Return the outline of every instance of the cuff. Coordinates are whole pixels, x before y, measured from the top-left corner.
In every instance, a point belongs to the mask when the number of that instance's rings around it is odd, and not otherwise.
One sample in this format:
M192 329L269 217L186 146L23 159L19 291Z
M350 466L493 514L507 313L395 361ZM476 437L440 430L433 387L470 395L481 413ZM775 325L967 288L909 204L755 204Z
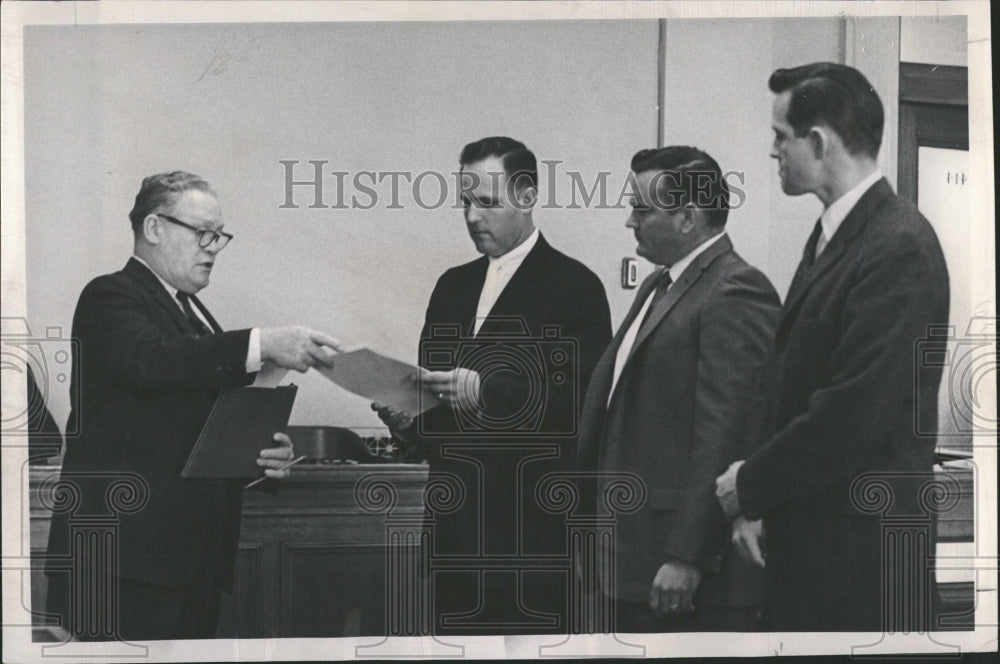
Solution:
M255 373L261 370L262 365L261 356L260 333L259 328L252 328L250 332L245 369L247 373Z

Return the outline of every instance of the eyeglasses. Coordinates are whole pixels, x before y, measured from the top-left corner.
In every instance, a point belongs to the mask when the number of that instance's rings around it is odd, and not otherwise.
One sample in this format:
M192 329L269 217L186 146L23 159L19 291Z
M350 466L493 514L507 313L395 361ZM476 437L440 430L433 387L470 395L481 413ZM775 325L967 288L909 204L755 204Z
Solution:
M206 229L201 229L188 224L173 217L162 213L153 213L170 222L188 229L196 233L198 237L198 243L201 248L207 248L216 242L217 251L225 248L234 236L228 233Z

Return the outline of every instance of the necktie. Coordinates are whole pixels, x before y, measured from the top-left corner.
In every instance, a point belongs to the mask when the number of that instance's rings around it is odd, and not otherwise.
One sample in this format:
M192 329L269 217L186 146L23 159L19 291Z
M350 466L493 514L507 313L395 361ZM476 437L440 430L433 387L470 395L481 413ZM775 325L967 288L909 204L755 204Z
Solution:
M817 260L823 250L828 243L827 239L825 235L825 231L821 231L817 243L815 250L815 257Z
M665 296L671 283L669 269L665 269L657 279L656 289L652 295L647 297L647 303L641 322L634 319L623 337L617 352L612 377L612 381L608 396L608 406L614 394L616 386L632 348L640 330L647 320L655 307Z
M664 269L660 276L658 277L656 289L652 297L650 305L647 309L640 326L644 325L656 307L666 295L672 282L669 269Z
M209 334L209 330L201 320L195 313L190 303L191 294L178 291L176 298L180 303L183 310L191 325L199 336Z
M808 241L804 253L804 258L803 263L805 267L811 267L815 262L821 248L821 244L825 247L824 237L824 233L822 225L822 218L817 220L812 233L816 234L817 239L810 253Z

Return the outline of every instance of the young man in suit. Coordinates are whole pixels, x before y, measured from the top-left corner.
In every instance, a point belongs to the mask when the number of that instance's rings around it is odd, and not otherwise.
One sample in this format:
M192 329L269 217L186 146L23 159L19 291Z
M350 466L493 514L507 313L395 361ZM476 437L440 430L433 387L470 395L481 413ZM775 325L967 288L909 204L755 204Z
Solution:
M772 335L780 301L768 278L737 255L725 230L729 207L729 190L717 163L708 154L691 147L673 146L637 152L630 163L636 185L627 227L635 233L638 254L660 266L640 287L630 311L596 367L581 416L580 469L599 472L597 490L602 491L601 473L631 473L643 480L647 501L632 514L617 515L613 547L598 552L602 591L615 602L616 632L747 631L755 629L760 579L735 555L726 555L730 528L713 495L715 477L743 452L739 446L756 398L765 350Z
M220 609L220 591L231 589L239 530L242 482L182 479L181 472L220 389L250 384L264 361L300 371L330 360L327 348L337 349L336 339L302 327L223 331L195 294L207 286L218 255L233 236L225 231L217 196L208 181L187 172L172 172L145 177L130 214L135 252L121 271L96 278L83 289L73 319L72 337L78 344L71 381L79 400L73 407L80 434L67 440L60 481L79 491L79 504L73 512L55 511L48 545L51 559L67 556L79 546L69 533L76 520L99 517L131 495L138 505L119 505L114 550L73 558L76 590L70 590L66 573L50 570L50 610L62 612L72 633L81 640L132 640L213 638ZM262 450L257 463L269 478L285 478L289 471L280 467L292 458L291 442L283 432L274 434L275 447ZM117 481L136 484L133 494L114 489Z
M467 230L482 258L446 271L439 279L430 298L421 337L421 384L443 402L414 421L409 415L382 408L379 413L395 432L422 446L429 458L431 477L450 473L464 488L464 500L454 512L434 514L433 556L449 555L470 561L469 572L434 573L435 631L461 634L566 632L566 581L561 572L546 571L531 561L539 556L568 556L565 515L549 513L539 505L534 491L544 473L574 468L578 409L595 362L610 338L610 312L602 282L587 267L553 248L534 227L532 212L538 194L536 156L521 143L507 137L489 137L466 145L461 154L461 191ZM505 558L509 569L475 567L478 556Z
M833 63L815 63L772 73L774 144L770 155L778 161L782 190L789 195L815 194L825 208L811 235L783 308L766 372L766 418L759 448L744 461L735 463L718 480L719 501L729 515L763 520L767 546L766 595L773 631L857 631L926 629L930 603L926 554L884 563L881 514L863 503L873 497L862 489L867 476L890 493L894 513L928 516L919 502L919 485L929 479L934 461L934 439L916 433L934 426L941 369L917 361L916 346L932 326L948 323L949 294L948 273L934 230L913 204L896 196L875 165L883 130L883 106L868 80L856 69ZM883 613L882 597L893 599L892 584L904 578L911 596L889 613L904 612L907 624L885 623L894 617ZM933 553L932 533L926 552Z

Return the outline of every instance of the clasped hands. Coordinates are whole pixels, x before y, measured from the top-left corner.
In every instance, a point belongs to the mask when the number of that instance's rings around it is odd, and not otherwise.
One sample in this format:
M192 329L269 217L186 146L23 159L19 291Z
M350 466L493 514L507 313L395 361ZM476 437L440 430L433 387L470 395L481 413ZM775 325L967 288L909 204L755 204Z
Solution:
M765 564L766 553L764 528L761 520L749 520L744 517L740 506L737 488L737 477L739 470L745 461L740 460L732 463L726 471L716 479L716 496L725 515L732 522L731 539L738 553L746 563L763 568Z

